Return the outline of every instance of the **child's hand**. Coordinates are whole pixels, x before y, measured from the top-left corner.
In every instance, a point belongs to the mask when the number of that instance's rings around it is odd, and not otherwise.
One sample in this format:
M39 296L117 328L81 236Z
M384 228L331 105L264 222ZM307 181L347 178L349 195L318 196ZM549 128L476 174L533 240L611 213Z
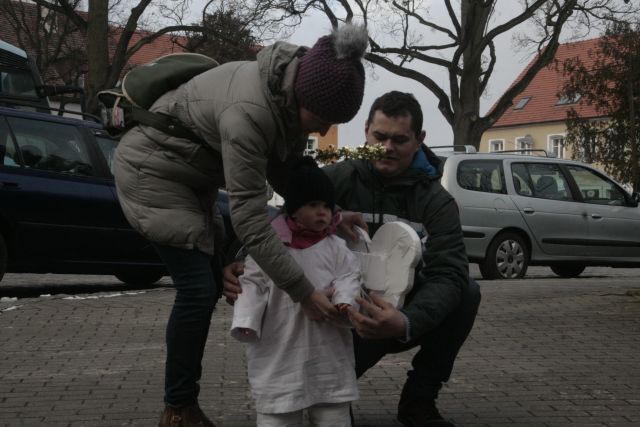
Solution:
M336 305L337 310L342 314L347 314L348 312L349 307L351 307L351 305L346 303L340 303Z
M345 303L340 303L335 305L336 308L339 314L339 319L335 319L331 321L332 325L342 328L351 328L353 327L349 318L349 309L352 307L351 304Z

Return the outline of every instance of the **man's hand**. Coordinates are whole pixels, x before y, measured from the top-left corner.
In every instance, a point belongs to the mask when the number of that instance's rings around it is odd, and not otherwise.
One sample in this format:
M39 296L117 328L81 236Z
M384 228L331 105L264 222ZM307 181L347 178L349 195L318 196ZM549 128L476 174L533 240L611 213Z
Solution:
M372 339L404 338L406 333L406 319L397 309L377 295L372 293L368 295L372 301L370 302L362 298L356 298L356 300L367 312L370 316L366 316L360 313L353 308L349 308L349 317L356 331L361 338Z
M226 298L227 303L233 305L242 291L238 277L244 273L244 263L241 261L236 261L223 268L223 294Z
M341 211L342 220L338 226L339 235L347 237L350 240L357 243L359 240L358 234L352 228L357 225L366 231L368 231L368 227L362 215L363 214L359 212Z
M341 317L339 312L334 305L330 302L329 297L333 294L334 290L333 288L328 288L322 291L315 291L305 298L300 302L302 309L306 316L312 320L321 321L339 321Z

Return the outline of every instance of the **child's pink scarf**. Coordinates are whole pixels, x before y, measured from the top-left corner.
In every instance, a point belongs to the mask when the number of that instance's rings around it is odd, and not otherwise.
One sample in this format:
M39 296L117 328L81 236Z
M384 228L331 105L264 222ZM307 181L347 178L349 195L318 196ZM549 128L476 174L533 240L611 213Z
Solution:
M279 215L270 223L283 243L288 246L298 249L304 249L312 246L331 234L335 234L337 226L342 220L340 213L335 213L329 226L324 230L317 232L305 229L299 224L289 217L284 214Z

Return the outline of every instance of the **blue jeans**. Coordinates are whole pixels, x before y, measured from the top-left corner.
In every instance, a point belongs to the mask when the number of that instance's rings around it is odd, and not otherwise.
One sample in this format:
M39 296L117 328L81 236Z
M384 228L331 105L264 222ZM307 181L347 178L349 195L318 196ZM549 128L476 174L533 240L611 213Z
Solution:
M463 291L458 307L449 314L440 325L429 332L406 343L401 342L394 339L380 340L369 340L361 338L354 332L354 345L356 364L356 373L358 378L387 354L403 352L420 345L420 349L412 360L412 370L407 373L408 377L402 394L421 401L435 400L442 385L449 379L457 354L472 328L481 299L479 284L470 278L469 285Z
M179 407L197 403L202 367L201 363L208 334L213 311L219 295L211 263L211 257L197 250L189 250L153 244L171 275L176 290L176 294L166 331L167 354L165 368L165 402L171 406Z

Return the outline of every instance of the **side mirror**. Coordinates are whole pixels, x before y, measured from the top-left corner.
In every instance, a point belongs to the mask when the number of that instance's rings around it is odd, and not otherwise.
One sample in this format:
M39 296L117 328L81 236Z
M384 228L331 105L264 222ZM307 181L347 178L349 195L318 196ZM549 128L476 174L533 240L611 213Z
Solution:
M631 199L633 203L632 207L638 207L638 206L640 203L640 193L638 192L633 192L632 195Z

